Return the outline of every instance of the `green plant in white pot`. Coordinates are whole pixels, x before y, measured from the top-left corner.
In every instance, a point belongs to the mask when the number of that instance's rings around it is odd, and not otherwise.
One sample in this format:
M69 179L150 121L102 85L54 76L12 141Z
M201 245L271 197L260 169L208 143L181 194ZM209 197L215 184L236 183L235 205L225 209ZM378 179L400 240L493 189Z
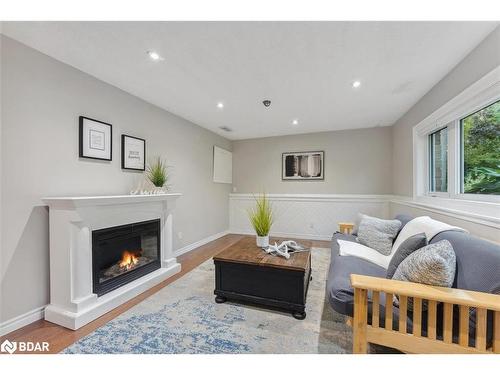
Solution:
M258 247L267 248L269 245L269 234L271 227L273 223L273 216L272 207L268 199L264 193L259 197L255 197L255 201L256 205L248 211L249 218L251 223L253 227L256 232L256 242Z
M153 193L165 193L168 189L167 185L168 177L167 165L165 163L159 156L154 161L148 164L146 172L147 179L154 185L155 189Z

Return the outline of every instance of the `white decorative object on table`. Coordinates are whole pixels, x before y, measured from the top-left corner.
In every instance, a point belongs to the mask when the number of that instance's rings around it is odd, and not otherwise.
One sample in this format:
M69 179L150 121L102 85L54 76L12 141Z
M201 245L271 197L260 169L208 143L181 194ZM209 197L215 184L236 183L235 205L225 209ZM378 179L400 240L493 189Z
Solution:
M288 240L290 241L283 241L279 246L275 241L275 245L269 245L268 249L263 249L266 253L271 254L275 254L283 257L289 260L290 256L290 251L294 252L298 252L306 250L306 249L292 240Z

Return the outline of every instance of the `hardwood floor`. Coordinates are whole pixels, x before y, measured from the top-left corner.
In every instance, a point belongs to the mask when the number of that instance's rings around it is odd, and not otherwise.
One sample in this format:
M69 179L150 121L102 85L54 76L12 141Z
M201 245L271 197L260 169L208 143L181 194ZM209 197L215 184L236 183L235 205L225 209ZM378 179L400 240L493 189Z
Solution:
M37 321L4 336L0 337L0 343L7 339L13 341L49 342L49 353L57 353L116 317L181 277L195 268L202 263L233 244L245 236L243 235L229 234L178 257L178 260L181 265L181 272L168 279L95 320L81 328L74 331L57 325L44 320ZM319 247L330 247L330 241L312 241L312 246Z

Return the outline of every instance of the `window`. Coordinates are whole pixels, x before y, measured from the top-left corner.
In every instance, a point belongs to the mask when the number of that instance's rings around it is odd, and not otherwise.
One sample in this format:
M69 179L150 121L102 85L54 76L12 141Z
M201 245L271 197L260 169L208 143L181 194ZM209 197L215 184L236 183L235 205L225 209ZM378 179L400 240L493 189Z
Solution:
M461 192L468 194L481 194L500 195L500 100L460 120L461 140L461 162L462 166L461 181Z
M429 135L429 190L431 192L447 192L448 190L448 130L446 127Z
M446 209L448 215L458 215L478 223L488 223L497 228L499 224L500 202L500 66L498 66L426 117L412 128L413 154L412 174L413 178L413 205L422 205L427 208Z

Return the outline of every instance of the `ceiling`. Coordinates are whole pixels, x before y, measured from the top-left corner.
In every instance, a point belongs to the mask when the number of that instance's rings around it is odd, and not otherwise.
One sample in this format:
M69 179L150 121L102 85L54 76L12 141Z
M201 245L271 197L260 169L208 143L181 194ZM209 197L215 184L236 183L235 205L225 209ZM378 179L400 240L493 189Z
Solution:
M3 22L3 33L27 45L199 125L231 139L240 139L291 134L392 125L496 27L497 22ZM155 51L162 57L161 61L152 61L146 51ZM267 109L261 102L269 98L273 103ZM219 128L225 126L234 130L228 134ZM358 79L362 85L356 89L351 86ZM219 101L224 104L224 109L216 108ZM298 125L291 124L294 119L298 119Z

